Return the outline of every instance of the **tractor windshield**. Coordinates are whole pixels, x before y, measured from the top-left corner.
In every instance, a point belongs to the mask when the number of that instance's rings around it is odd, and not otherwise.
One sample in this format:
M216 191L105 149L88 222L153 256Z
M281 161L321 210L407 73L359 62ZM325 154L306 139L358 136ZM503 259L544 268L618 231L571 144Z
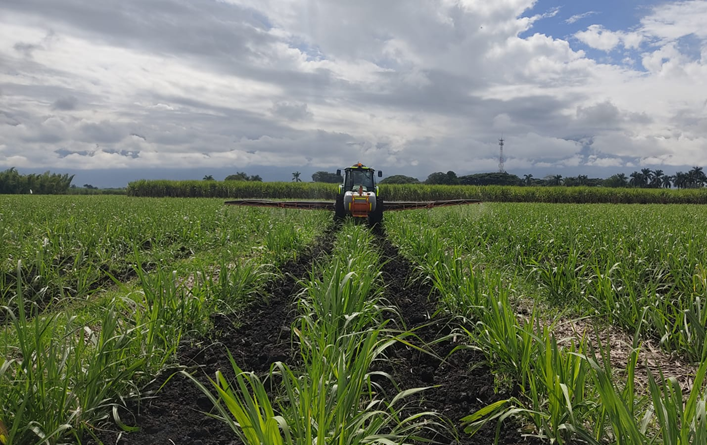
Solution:
M357 190L361 185L364 191L369 191L373 190L374 186L373 179L373 170L351 170L348 176L348 180L346 184L346 190Z

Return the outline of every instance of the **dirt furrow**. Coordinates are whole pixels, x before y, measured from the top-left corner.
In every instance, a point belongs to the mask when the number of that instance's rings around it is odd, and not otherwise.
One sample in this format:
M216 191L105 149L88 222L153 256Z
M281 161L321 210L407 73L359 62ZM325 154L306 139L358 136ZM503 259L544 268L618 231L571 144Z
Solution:
M413 330L418 338L407 339L412 343L433 353L428 354L400 343L389 349L387 362L377 364L380 370L391 374L402 390L433 386L408 403L408 414L423 411L433 411L441 414L448 424L448 431L442 434L428 432L426 438L445 444L474 445L493 444L495 432L491 427L471 437L464 433L461 419L488 404L506 398L511 395L495 393L494 378L482 353L470 349L452 350L461 345L462 338L452 339L433 344L431 342L446 336L452 331L454 321L445 316L434 316L434 323L430 322L437 304L431 285L422 280L412 281L416 274L413 264L399 254L398 250L387 238L383 230L379 229L375 232L377 242L380 246L383 262L382 277L386 287L385 295L389 302L397 307L405 323L404 329ZM516 426L508 423L501 433L500 444L532 444L543 442L523 437Z
M298 360L296 352L291 349L289 329L296 315L293 303L300 289L298 281L307 277L314 261L331 253L338 226L333 226L315 242L313 247L297 259L282 266L280 278L269 283L265 290L266 299L253 304L236 317L243 323L236 328L231 317L219 314L212 317L214 328L210 336L204 339L183 341L178 351L178 363L191 371L204 384L210 387L206 376L213 378L217 369L227 376L234 374L226 351L230 351L241 369L258 372L268 371L272 363L279 361L295 366ZM103 444L134 445L229 445L239 443L234 434L224 422L208 417L203 413L212 411L213 405L194 383L180 374L166 372L145 390L154 394L139 404L130 404L130 410L121 410L120 415L123 423L139 426L140 431L129 433L123 432L112 422L95 431L96 435ZM96 444L96 440L88 439L82 443Z

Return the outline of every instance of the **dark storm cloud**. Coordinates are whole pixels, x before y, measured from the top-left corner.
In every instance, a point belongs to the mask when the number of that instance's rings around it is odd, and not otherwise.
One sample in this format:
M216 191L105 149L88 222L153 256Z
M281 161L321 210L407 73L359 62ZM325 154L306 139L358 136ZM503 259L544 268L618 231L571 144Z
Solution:
M12 113L5 111L0 110L0 124L3 124L11 126L16 126L20 125L20 122Z
M563 110L567 109L570 105L584 98L583 95L573 94L566 94L562 99L547 95L537 95L512 99L504 101L490 101L491 108L499 112L507 113L511 118L520 123L540 131L555 134L564 135L565 129L570 122L570 118L563 114Z
M247 64L249 59L260 56L257 48L274 40L265 31L270 27L262 15L242 7L223 2L211 1L194 2L187 0L125 0L118 3L112 0L94 0L89 2L82 0L24 0L11 2L3 8L34 16L43 16L54 23L62 22L65 29L56 28L57 35L65 31L86 35L92 40L104 41L112 45L147 50L157 54L191 56L199 58L217 57L231 61L234 65Z
M609 101L605 101L589 106L579 106L576 110L576 120L573 124L574 127L582 128L584 132L591 131L595 133L603 130L614 131L618 131L624 128L628 124L634 124L645 125L653 123L653 119L644 112L630 112L620 109Z
M23 55L27 58L31 59L35 51L40 50L44 50L52 41L56 36L53 30L50 29L42 40L36 43L21 42L17 42L13 45L13 49Z
M191 140L199 137L199 133L227 137L234 139L257 139L265 135L275 138L285 137L296 132L292 128L275 122L267 116L241 109L218 106L196 99L174 96L152 95L156 102L176 105L189 108L190 113L178 113L162 110L149 110L150 116L157 123L178 123L180 128L185 129L183 135ZM159 134L156 140L151 137L153 141L160 143L167 143L171 139L169 135ZM194 121L194 115L198 115L198 129Z
M129 133L125 131L122 127L107 121L103 121L99 123L86 123L81 125L79 131L83 140L87 142L110 143L116 143L127 137Z
M288 120L294 121L310 119L313 115L308 109L307 103L296 103L283 101L274 103L272 109L272 113L276 116L282 117Z
M75 109L78 103L78 99L74 96L68 96L57 99L53 104L52 107L53 110L61 110L66 111Z
M425 77L430 82L419 85L401 82L398 74L390 74L386 73L381 75L389 84L379 92L371 92L362 87L352 88L350 99L361 104L372 103L405 111L425 113L467 118L471 126L489 127L497 115L504 113L508 115L518 124L554 131L564 129L571 119L562 114L563 110L580 100L584 99L584 95L575 93L560 98L548 95L535 95L504 100L483 98L476 94L483 91L483 85L477 80L436 70L425 71Z
M31 57L33 52L41 47L40 45L21 42L18 42L12 47L17 51L21 53L27 57Z
M471 95L476 82L468 78L438 70L428 70L423 72L424 76L427 81L420 85L411 84L403 81L401 73L378 73L382 86L375 92L364 86L352 86L350 92L354 98L364 103L371 103L405 109L446 114L455 114L467 112L479 104L480 99Z
M271 26L263 15L253 10L221 1L157 0L152 1L126 0L118 4L110 0L99 0L88 2L84 0L69 0L58 2L51 0L24 0L7 5L10 9L33 16L43 16L54 23L58 20L64 24L64 30L57 25L57 34L68 33L115 46L129 48L159 56L177 56L202 70L206 66L209 70L278 85L284 89L283 97L307 97L311 100L325 99L336 95L335 91L343 81L335 81L330 70L320 67L310 72L302 72L280 64L262 66L262 62L277 57L272 52L272 45L283 41L267 33Z
M699 112L693 109L684 109L678 111L674 117L670 121L671 125L675 127L684 129L699 135L707 136L707 114L703 111Z
M36 111L43 113L47 110L58 111L72 111L77 109L79 104L90 104L93 106L100 106L105 100L100 97L83 90L70 88L69 86L10 83L0 83L0 87L5 91L8 96L25 99L30 98L31 102L36 102L44 104L41 111L36 109ZM55 70L38 68L31 71L35 76L44 78L49 77L57 79L67 79L71 81L73 76L71 76L66 73ZM25 117L34 119L41 117L27 112ZM14 110L19 113L22 110Z
M32 122L28 124L26 120L22 125L30 131L25 132L21 138L23 142L31 143L50 144L57 144L67 140L67 135L63 128L59 127L59 128L48 125L45 125L45 122Z
M607 101L591 106L577 108L577 119L587 124L593 126L603 126L609 127L617 125L620 118L620 112L617 107Z

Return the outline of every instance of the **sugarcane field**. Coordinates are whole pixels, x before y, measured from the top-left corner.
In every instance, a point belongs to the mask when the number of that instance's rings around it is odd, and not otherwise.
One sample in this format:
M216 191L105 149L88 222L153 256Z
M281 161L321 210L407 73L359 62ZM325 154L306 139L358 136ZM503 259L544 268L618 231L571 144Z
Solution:
M0 0L0 445L707 445L707 0Z
M332 210L227 204L223 198L158 198L127 196L0 196L1 255L0 292L0 442L4 444L367 444L544 444L674 444L705 443L707 424L705 400L707 297L707 208L691 204L593 204L471 201L457 205L388 211L371 225L354 217L337 218ZM430 204L445 196L427 195Z

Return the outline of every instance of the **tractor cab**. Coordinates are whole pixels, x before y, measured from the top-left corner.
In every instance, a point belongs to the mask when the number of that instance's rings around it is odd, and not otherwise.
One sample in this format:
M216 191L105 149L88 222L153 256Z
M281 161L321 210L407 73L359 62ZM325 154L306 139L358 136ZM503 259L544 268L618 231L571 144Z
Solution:
M382 200L378 199L378 188L375 182L375 170L360 163L359 163L345 169L344 183L339 185L339 191L335 205L335 217L342 218L348 215L358 218L367 218L372 225L381 221L383 208L382 204ZM382 177L382 172L378 170L378 177ZM341 175L341 170L337 170L337 175Z
M364 191L365 192L374 192L377 196L377 188L375 184L374 174L375 170L359 163L351 167L345 169L345 175L343 183L339 188L339 193ZM382 172L378 170L378 177L382 177ZM341 170L337 170L337 175L341 175Z

